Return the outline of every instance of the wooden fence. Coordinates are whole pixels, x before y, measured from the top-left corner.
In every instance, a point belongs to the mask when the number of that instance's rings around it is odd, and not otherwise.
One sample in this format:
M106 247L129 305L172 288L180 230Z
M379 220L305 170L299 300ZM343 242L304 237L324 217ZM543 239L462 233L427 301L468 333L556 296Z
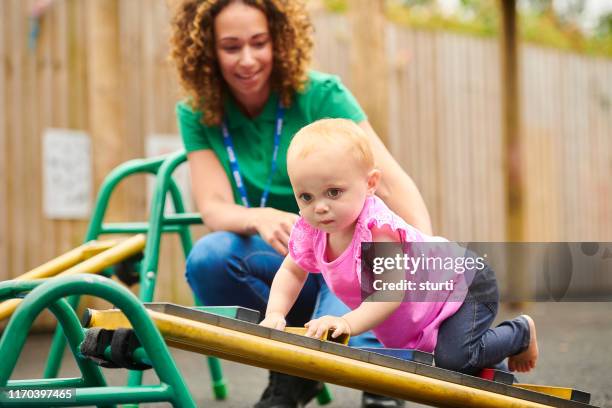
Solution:
M387 39L389 62L389 148L420 187L432 215L435 232L455 240L504 241L505 209L502 146L499 52L497 40L473 38L450 33L407 30L389 25ZM89 2L77 0L56 0L41 22L41 30L35 51L28 49L28 11L33 1L0 0L0 262L0 280L14 277L82 243L87 221L49 220L42 213L42 132L49 127L92 131L89 104L91 92L87 81L92 69L88 58L86 13ZM612 61L581 56L525 45L522 50L523 169L527 183L527 233L529 241L592 240L612 240ZM120 145L110 149L105 138L92 139L93 160L114 164L144 156L146 140L153 134L177 134L173 108L179 94L173 72L166 61L169 11L164 1L119 0L121 93L120 102ZM316 68L340 75L350 88L351 80L348 64L351 41L345 17L321 14L316 16ZM174 238L165 238L163 243L157 299L189 303L191 297L183 277L184 261ZM145 220L147 203L145 178L136 178L125 183L111 205L118 209L111 219ZM106 174L94 165L95 189Z

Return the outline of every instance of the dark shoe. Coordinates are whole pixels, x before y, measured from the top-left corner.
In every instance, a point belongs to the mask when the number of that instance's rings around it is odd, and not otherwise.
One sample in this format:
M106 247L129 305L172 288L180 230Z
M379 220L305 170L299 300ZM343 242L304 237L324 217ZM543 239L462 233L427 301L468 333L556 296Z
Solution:
M367 392L363 392L362 397L362 408L397 408L405 406L405 401L385 396L369 393Z
M269 379L269 383L262 395L259 402L253 408L301 408L313 399L323 388L323 383L311 380L276 372L270 371Z

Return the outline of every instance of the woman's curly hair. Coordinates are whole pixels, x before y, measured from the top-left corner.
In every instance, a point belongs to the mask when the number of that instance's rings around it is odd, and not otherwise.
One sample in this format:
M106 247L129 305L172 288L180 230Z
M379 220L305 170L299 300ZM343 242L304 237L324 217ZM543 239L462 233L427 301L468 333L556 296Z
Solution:
M223 8L234 1L238 1L261 10L267 17L270 34L273 45L273 67L271 75L271 88L279 93L282 104L286 107L290 106L294 93L303 89L307 78L307 72L313 47L311 22L302 0L183 0L173 18L170 56L177 68L181 85L186 92L192 109L203 112L202 123L209 125L219 125L223 115L223 97L228 88L221 74L215 48L214 20Z

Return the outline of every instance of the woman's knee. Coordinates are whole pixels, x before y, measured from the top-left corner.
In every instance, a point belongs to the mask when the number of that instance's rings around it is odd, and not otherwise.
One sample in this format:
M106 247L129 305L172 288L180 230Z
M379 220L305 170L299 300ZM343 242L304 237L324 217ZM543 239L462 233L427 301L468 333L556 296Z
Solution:
M242 238L240 235L231 232L223 231L218 231L206 235L195 244L188 256L186 263L186 275L187 281L191 284L205 277L210 277L225 273L228 260L232 254L235 254Z

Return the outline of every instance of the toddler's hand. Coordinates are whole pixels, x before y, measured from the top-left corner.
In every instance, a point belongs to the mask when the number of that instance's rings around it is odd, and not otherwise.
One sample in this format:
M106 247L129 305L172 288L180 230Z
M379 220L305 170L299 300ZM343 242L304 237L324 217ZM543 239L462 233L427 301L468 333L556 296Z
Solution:
M311 320L304 325L308 329L305 336L321 339L321 338L326 330L333 330L331 337L336 338L342 334L347 333L345 334L351 335L351 329L347 321L341 317L327 315L320 318Z
M279 313L269 313L259 324L265 327L271 328L279 330L283 330L286 326L286 321L283 315Z

